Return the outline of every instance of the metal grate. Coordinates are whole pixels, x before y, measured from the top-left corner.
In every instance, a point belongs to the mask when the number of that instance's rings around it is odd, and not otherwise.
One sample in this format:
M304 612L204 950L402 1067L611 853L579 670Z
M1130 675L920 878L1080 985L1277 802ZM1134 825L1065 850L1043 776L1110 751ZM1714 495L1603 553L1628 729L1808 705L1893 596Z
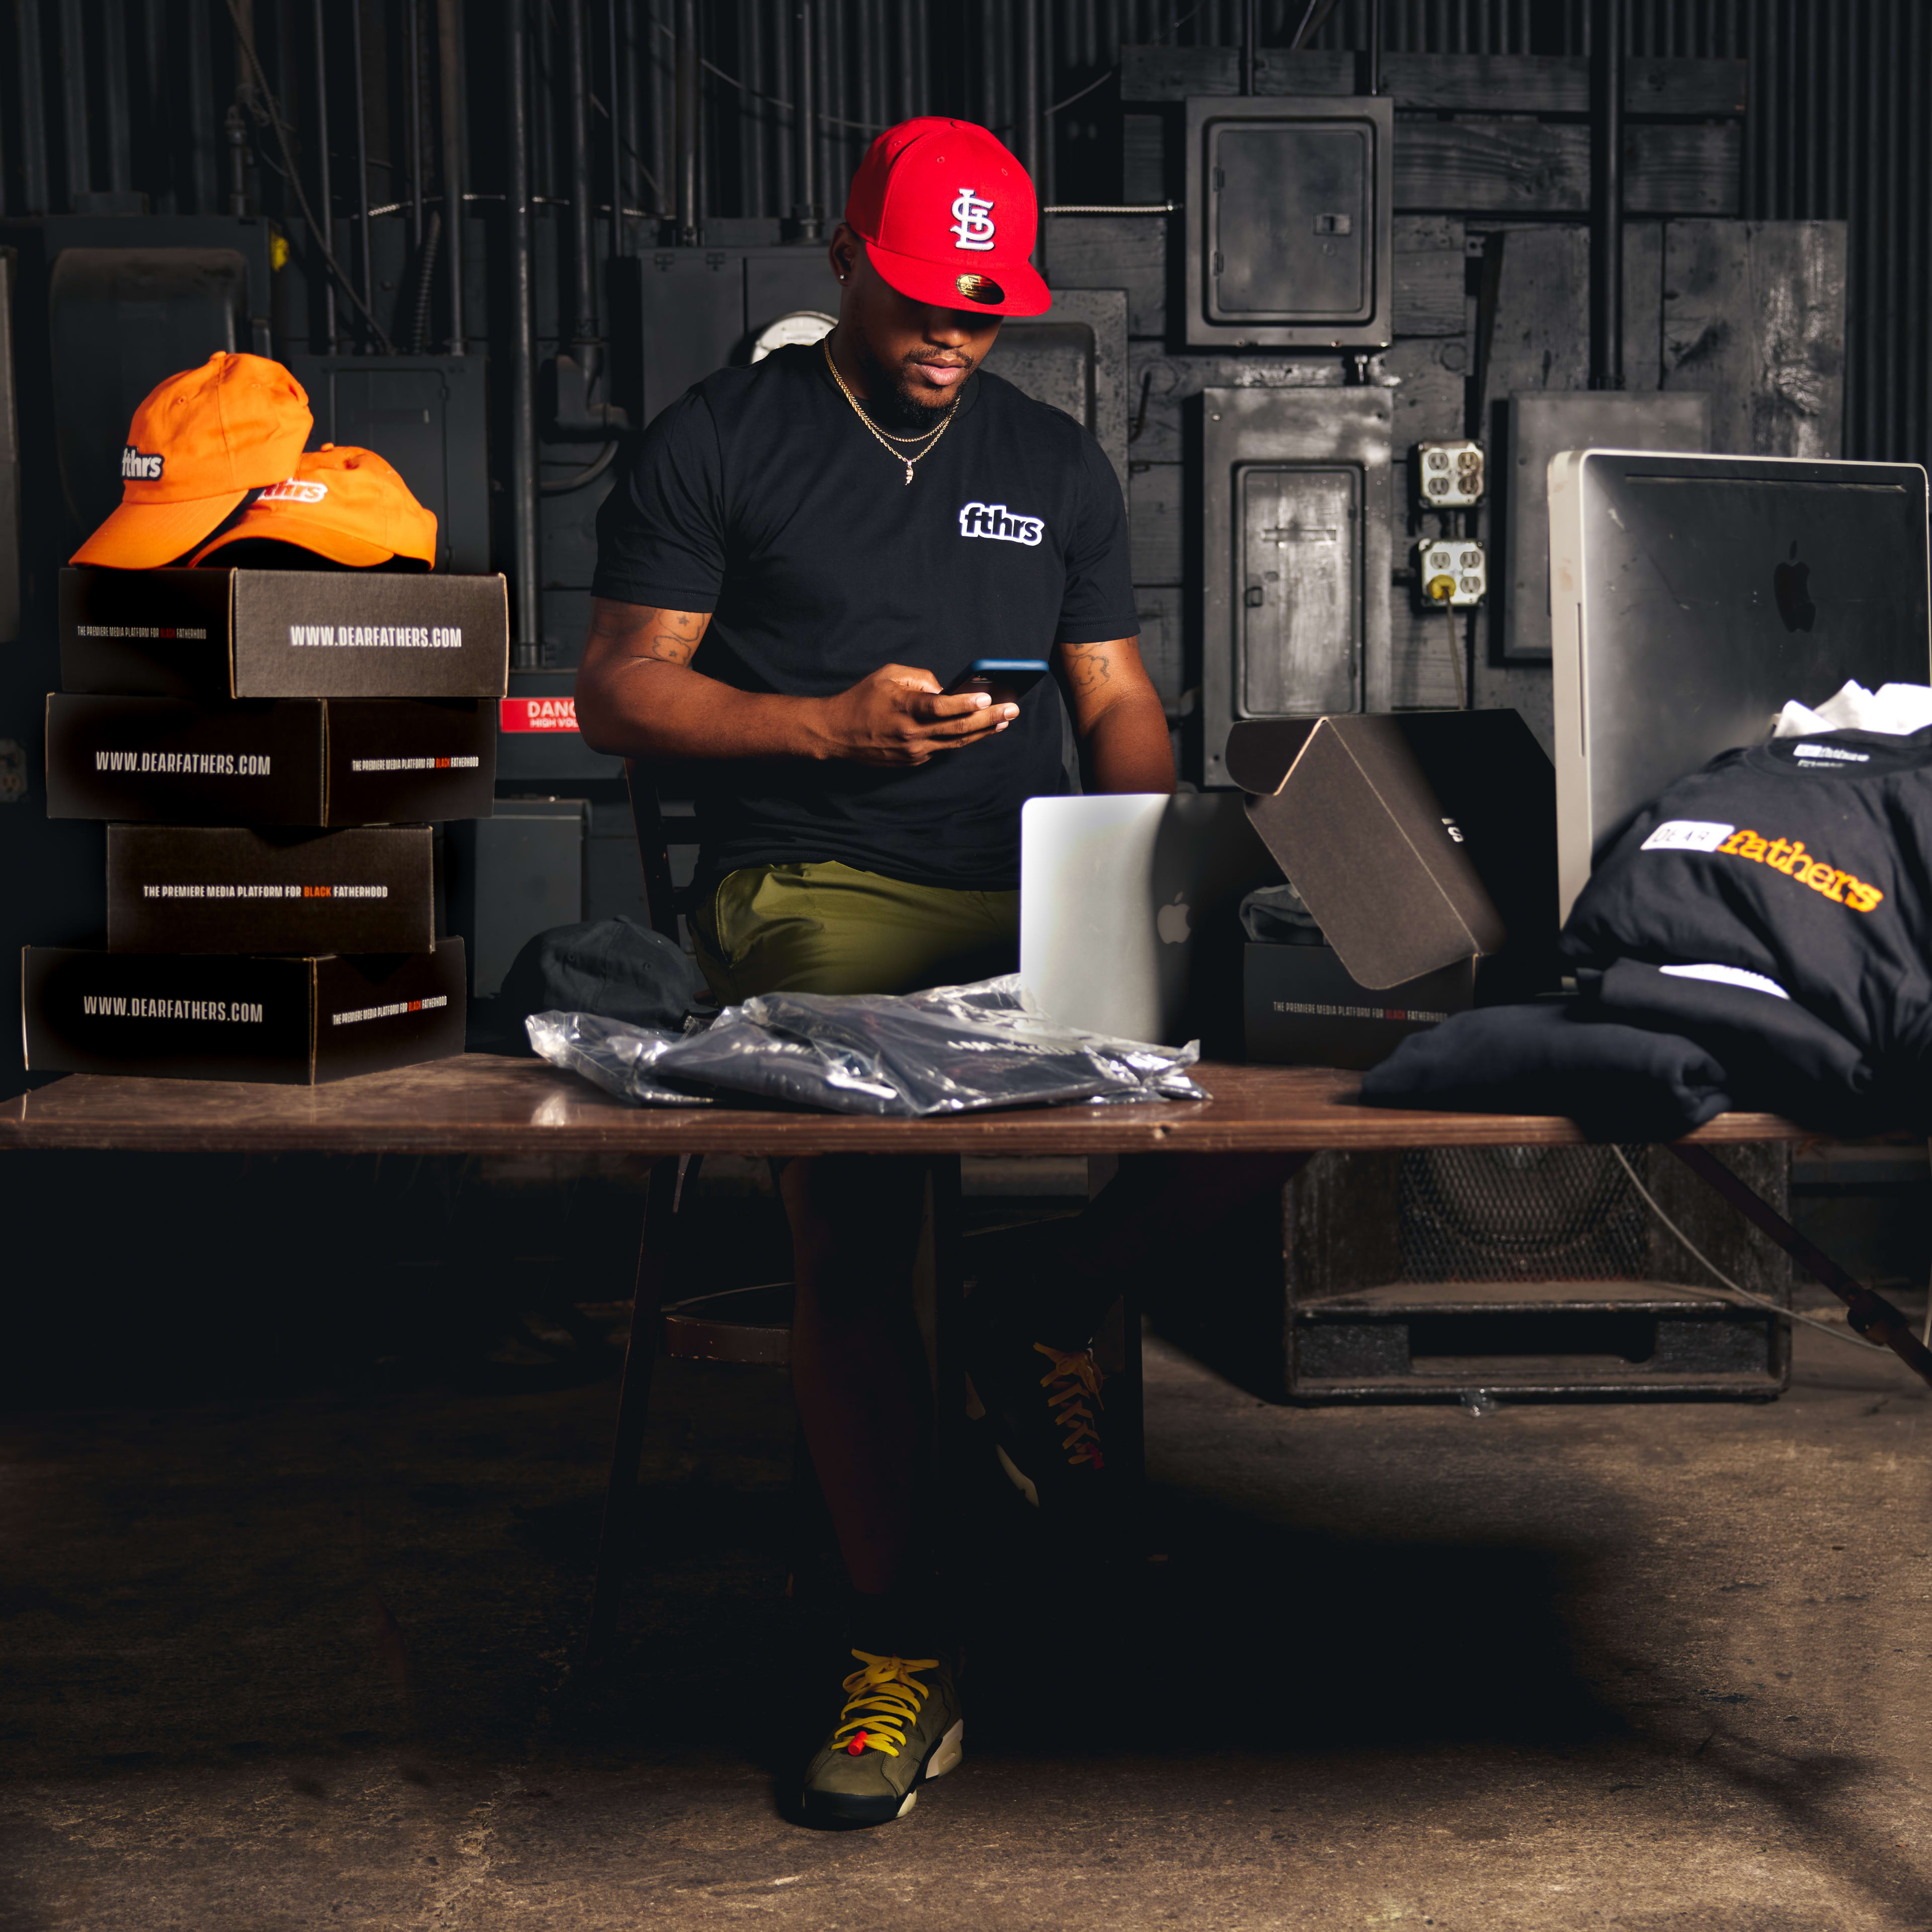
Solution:
M1415 1150L1403 1156L1400 1184L1401 1278L1415 1282L1642 1280L1649 1272L1644 1206L1606 1147L1513 1147ZM1623 1150L1642 1173L1648 1150L1630 1147Z

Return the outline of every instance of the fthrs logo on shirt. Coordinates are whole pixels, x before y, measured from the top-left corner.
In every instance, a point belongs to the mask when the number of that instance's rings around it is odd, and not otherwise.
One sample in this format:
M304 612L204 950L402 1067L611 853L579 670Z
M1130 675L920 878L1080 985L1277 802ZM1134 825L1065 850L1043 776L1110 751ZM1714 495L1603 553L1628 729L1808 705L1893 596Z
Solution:
M1642 850L1701 851L1760 862L1855 911L1869 914L1886 896L1882 890L1810 854L1802 841L1766 838L1752 830L1712 821L1674 820L1660 824L1643 842Z
M962 537L991 538L1016 542L1028 547L1037 547L1046 532L1043 519L1010 513L1004 505L989 505L975 500L963 506L958 514Z

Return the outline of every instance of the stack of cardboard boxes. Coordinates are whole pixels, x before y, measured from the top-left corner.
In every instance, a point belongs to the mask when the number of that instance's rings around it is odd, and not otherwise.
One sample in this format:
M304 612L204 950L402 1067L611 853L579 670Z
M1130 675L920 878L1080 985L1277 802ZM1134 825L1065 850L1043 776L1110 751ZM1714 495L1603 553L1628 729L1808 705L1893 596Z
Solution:
M456 1054L464 1048L466 975L462 940L441 934L433 823L490 814L495 775L494 701L507 689L507 608L503 579L342 570L67 569L61 587L62 692L48 698L46 759L50 815L108 820L106 950L28 947L23 958L23 1030L29 1069L314 1084Z

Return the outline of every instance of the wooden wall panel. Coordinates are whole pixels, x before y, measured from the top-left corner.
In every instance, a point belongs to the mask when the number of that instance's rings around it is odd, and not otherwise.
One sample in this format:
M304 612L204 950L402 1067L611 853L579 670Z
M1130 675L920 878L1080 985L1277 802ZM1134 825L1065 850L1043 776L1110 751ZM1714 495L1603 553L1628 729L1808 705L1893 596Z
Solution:
M1662 318L1662 387L1704 391L1712 395L1713 448L1757 454L1835 458L1843 448L1846 233L1844 223L1682 221L1667 225Z
M1513 216L1588 214L1590 194L1590 140L1588 127L1573 123L1465 120L1399 122L1394 147L1394 206L1398 212L1443 211ZM1629 124L1627 132L1626 208L1633 214L1734 214L1738 206L1742 147L1738 124Z

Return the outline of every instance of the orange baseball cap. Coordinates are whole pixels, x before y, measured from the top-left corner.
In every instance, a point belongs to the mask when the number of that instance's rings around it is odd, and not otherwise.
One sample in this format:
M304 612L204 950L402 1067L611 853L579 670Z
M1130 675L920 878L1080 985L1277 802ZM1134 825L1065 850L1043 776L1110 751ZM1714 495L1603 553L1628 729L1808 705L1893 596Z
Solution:
M286 368L253 354L215 352L203 365L169 376L152 392L135 411L121 458L123 502L73 556L71 562L136 569L164 566L193 548L242 504L248 491L288 478L314 425L306 392Z
M320 450L301 454L288 476L262 490L238 520L190 560L196 565L226 545L245 539L271 539L295 545L352 568L370 568L400 555L434 566L437 530L436 517L418 502L396 470L382 457L368 449L325 444Z

